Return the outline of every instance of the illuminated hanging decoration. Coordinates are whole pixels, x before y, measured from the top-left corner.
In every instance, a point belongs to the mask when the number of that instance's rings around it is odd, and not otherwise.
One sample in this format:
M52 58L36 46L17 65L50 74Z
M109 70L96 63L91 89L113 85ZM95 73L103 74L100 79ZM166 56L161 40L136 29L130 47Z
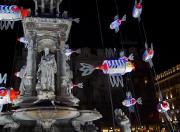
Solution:
M93 71L97 69L98 70L102 70L104 74L108 74L110 79L110 82L113 88L114 86L118 87L119 86L119 82L123 88L124 84L123 86L123 80L122 75L126 74L126 73L130 72L135 69L135 68L134 64L130 61L128 60L133 60L133 56L132 54L128 57L126 57L124 56L118 59L108 60L104 60L102 64L102 65L97 66L93 66L89 64L84 63L80 63L80 64L82 67L78 70L82 71L82 76L90 75Z
M28 11L27 9L23 9L22 7L20 8L16 5L0 5L0 29L3 30L5 29L6 30L10 28L13 29L14 27L14 22L17 21L21 20L26 17L28 16Z
M166 101L162 101L162 102L158 104L157 108L160 113L167 112L169 109L170 111L169 103Z
M158 104L157 107L158 112L163 114L168 121L169 121L169 122L171 126L172 117L171 119L170 112L167 112L170 110L170 106L168 102L164 100L163 99L162 93L159 86L159 97L160 99Z
M112 29L114 29L116 33L119 31L119 27L120 27L123 21L126 21L126 15L123 16L122 19L119 19L119 17L117 14L114 18L114 20L110 25L110 29L114 30Z
M69 49L65 49L65 54L66 56L70 56L72 53L76 53L80 54L81 53L81 49L74 50L67 48Z
M78 84L73 84L69 87L71 88L78 87L79 88L83 88L83 83L76 83Z
M162 101L158 103L157 108L158 112L163 113L168 120L168 121L172 121L172 119L169 115L168 111L170 110L169 103L166 101Z
M122 103L124 106L128 107L129 111L130 112L134 112L134 107L132 107L136 104L141 104L142 106L142 101L141 97L137 99L133 98L131 92L129 91L127 92L126 93L126 99L123 100Z
M25 48L31 47L30 46L30 45L27 39L28 38L22 37L18 38L17 37L17 41L18 41L24 44Z
M0 87L0 113L2 111L3 107L3 105L10 103L13 103L17 98L19 94L19 92L14 90L13 88L9 89L7 89L4 87Z
M71 50L73 49L68 48L67 47L64 51L65 54L69 61L70 59L70 57L72 53L75 53L80 54L81 53L81 49Z
M142 0L140 0L138 3L137 0L135 0L135 3L133 8L132 15L134 18L138 18L140 21L140 16L142 12Z
M151 68L153 67L153 64L152 59L154 55L154 51L152 42L151 44L151 48L148 48L148 46L146 42L145 45L145 50L142 57L143 61L148 62Z
M76 84L70 83L68 89L67 87L66 92L70 94L71 92L72 94L72 89L76 88L74 87L81 88L82 90L83 86L83 83L78 83Z

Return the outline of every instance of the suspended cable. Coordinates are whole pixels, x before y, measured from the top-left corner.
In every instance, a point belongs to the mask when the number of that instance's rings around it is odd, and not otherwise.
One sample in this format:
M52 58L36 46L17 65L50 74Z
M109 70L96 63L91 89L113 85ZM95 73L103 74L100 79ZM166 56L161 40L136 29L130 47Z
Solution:
M154 80L156 78L157 75L154 66L152 68L153 69L153 72L151 70L150 66L149 69L151 73L151 76L152 76L152 81L155 89L155 92L159 93L160 98L162 102L163 97L162 96L161 88L160 89L159 82L156 80L156 82ZM155 83L157 84L157 88L156 87ZM157 89L157 88L159 88Z
M116 12L119 17L119 11L118 4L117 0L114 0L116 11ZM123 52L124 50L124 48L122 39L122 35L121 31L119 31L120 39L120 43L122 47Z
M145 28L143 23L142 20L140 22L142 26L143 31L145 39L145 42L147 42L147 36Z
M123 38L122 35L121 31L119 31L120 38L119 42L120 41L122 51L124 51L124 48L122 38ZM119 16L119 12L118 3L116 0L114 0L116 11L118 16ZM125 96L126 94L123 89L123 86L122 89ZM127 89L127 87L124 88L126 89L125 92ZM125 51L124 54L125 56ZM116 45L116 47L117 47L117 46ZM120 55L120 57L121 57L121 56ZM125 84L125 86L126 86L126 85Z
M141 125L141 121L138 109L136 105L135 105L137 112L137 114L135 110L135 112L136 118L139 123L140 127ZM119 31L120 39L121 46L123 51L124 51L124 47L122 39L123 37L121 31ZM130 75L130 73L128 73L129 79L131 80L130 85L131 83L131 87L134 95L135 97L135 95L132 82ZM116 0L114 0L115 5L117 13L118 15L119 13L118 5ZM126 86L125 89L126 87L126 91L130 90L128 89L130 88ZM126 77L126 81L127 83L127 79ZM129 114L130 115L130 111ZM124 53L124 55L125 55L125 54ZM131 116L129 116L129 117L130 117Z
M102 47L103 49L104 47L104 42L102 32L102 27L100 18L99 11L98 1L96 0L96 7L98 19L99 28L101 41Z
M115 0L114 1L117 14L119 14L119 10L117 1Z
M138 22L139 33L140 35L140 40L143 46L144 46L144 42L142 38L143 38L144 31L143 33L142 33L140 25L140 22ZM146 36L145 38L145 42L147 42Z
M132 79L130 75L130 73L128 73L129 78L132 90L133 94L134 98L135 96L135 95L133 83ZM137 105L135 105L137 112L137 117L139 118L137 118L139 122L139 125L142 126L141 120L138 108L137 109ZM136 110L135 113L136 115Z
M165 118L165 123L169 130L171 132L174 132L174 130L171 122L167 119L166 120L166 116L163 114L162 113L164 120ZM168 122L170 123L167 123ZM169 125L170 125L170 126L169 127ZM171 130L172 130L173 131L171 131Z
M119 31L119 36L120 36L120 44L121 44L121 47L123 52L124 51L123 41L122 41L123 36L122 35L121 31ZM137 122L138 121L141 127L141 121L140 121L140 116L139 116L139 113L138 110L137 110L137 115L135 110L135 115L136 115ZM115 6L116 7L116 11L118 16L119 16L119 9L118 9L118 5L116 0L114 0ZM126 86L125 86L126 92L129 90L129 88L128 85L127 85L128 83L127 83L127 78L126 78ZM130 112L129 112L129 118L130 118ZM124 93L124 91L123 92L124 94L126 95L126 93ZM136 109L137 109L137 106L136 106ZM130 76L130 74L128 74ZM125 53L124 54L125 55ZM132 84L131 84L132 85ZM123 88L122 89L123 89ZM132 88L133 89L133 88ZM133 91L134 91L134 90Z
M136 110L135 111L136 118L138 121L140 126L142 126L141 118L140 117L139 111L137 105L135 105ZM130 87L132 90L131 90L133 92L133 95L135 98L134 85L133 85L133 82L131 77L131 74L130 73L127 74L128 78L129 81L131 82L129 83L131 86ZM122 44L122 49L125 49L123 48L123 44ZM130 89L128 89L128 92ZM126 79L127 80L127 78ZM121 34L120 34L121 35ZM128 88L129 88L129 87Z
M153 72L152 74L150 66L149 69L151 73L151 75L154 77L152 79L154 87L156 92L159 93L160 101L163 101L163 98L161 90L159 83L159 82L156 78L157 76L156 71L154 65L152 67ZM142 27L144 36L145 38L145 42L147 42L147 34L143 23L142 20L138 23L142 22L141 23ZM173 128L172 124L169 120L165 118L167 120L168 120L169 123L172 130L174 131ZM155 83L154 78L156 81L156 82L158 90L157 91ZM166 117L165 114L164 117ZM139 28L140 30L140 25Z
M115 125L114 110L112 98L112 93L111 92L109 80L108 79L108 84L107 89L109 94L111 109L112 115L113 127L113 131L115 132ZM102 31L102 27L100 19L99 10L98 1L96 0L96 7L98 19L99 27L100 31L100 35L102 47L104 49L105 48L103 38Z
M107 86L109 95L110 98L111 108L112 115L113 127L113 131L115 132L115 124L114 111L113 102L112 97L112 93L110 88L110 84L108 80L107 83L108 81L108 88Z
M143 34L145 39L145 42L147 42L147 37L146 33L147 35L143 22L141 18L141 22L140 20L138 24L140 26L138 26L140 31L140 35ZM160 93L161 93L159 84L157 81L158 90L160 91L157 91L155 84L154 77L155 76L156 78L156 74L157 75L153 64L152 70L153 68L153 73L151 72L151 68L150 70L151 74L153 77L153 79L152 80L154 85L155 91L159 92ZM143 33L141 32L140 23L141 23L143 31ZM162 98L162 95L159 96ZM142 42L143 42L142 38L141 41ZM153 74L154 72L154 75Z
M156 79L157 75L154 65L152 67L152 73L151 70L150 66L149 69L151 73L152 77L153 84L156 92L159 93L160 102L163 101L163 98L161 90L159 83L160 82ZM147 37L143 22L141 20L144 35L145 37L146 43L147 41ZM172 128L173 132L174 131L172 125L172 124L167 118L166 121L167 119L169 123L171 128ZM157 86L156 84L155 86L155 83L154 78L156 81ZM157 87L159 89L156 89L156 85ZM165 115L164 117L166 117Z
M160 85L159 86L159 82L156 78L156 83L158 88L157 93L159 93L160 101L163 101L163 98ZM170 125L170 127L173 131L174 132L174 131L171 121L168 120L170 119L166 119L167 117L163 114L167 122L168 121ZM154 75L154 76L152 80L155 80L153 79L157 77L157 76L154 66L152 67ZM154 81L153 84L154 82L154 87L156 91L156 86ZM150 71L151 71L151 70L150 69Z
M124 46L123 46L123 42L122 42L122 34L121 31L119 31L119 35L120 35L120 40L119 40L122 48L122 51L124 51ZM114 0L115 8L116 8L116 12L119 17L119 8L118 8L118 2L116 0ZM126 94L123 89L124 89L124 87L122 87L123 94L126 95ZM125 87L126 90L126 87ZM120 57L122 57L120 56ZM117 46L116 46L117 47ZM125 85L126 86L126 85Z
M143 43L141 35L142 34L144 34L145 42L149 41L147 39L147 35L143 22L141 18L141 21L138 21L138 25L140 32L141 43L142 41ZM158 81L157 83L158 91L156 88L154 78L155 75L156 78L156 72L154 66L152 67L154 75L154 76L153 75L151 71L151 68L150 70L151 74L153 79L152 80L154 85L155 91L157 91L158 92L161 99L162 99L162 95ZM141 33L140 22L142 26L142 30L143 30ZM142 2L142 1L141 0L141 2ZM142 32L143 32L144 33L142 33Z
M139 30L141 31L140 28L140 23L141 23L143 31L144 36L145 38L145 42L147 42L147 34L142 20L140 21L139 22ZM158 91L160 94L161 99L162 99L162 95L158 81L157 80ZM156 76L155 77L157 76L156 71L154 67L154 64L153 67L152 67L154 75L151 76ZM156 91L157 91L154 80L154 77L153 77L152 82L153 80L154 87ZM152 74L151 69L150 70L151 74ZM141 32L141 33L142 33L143 32Z

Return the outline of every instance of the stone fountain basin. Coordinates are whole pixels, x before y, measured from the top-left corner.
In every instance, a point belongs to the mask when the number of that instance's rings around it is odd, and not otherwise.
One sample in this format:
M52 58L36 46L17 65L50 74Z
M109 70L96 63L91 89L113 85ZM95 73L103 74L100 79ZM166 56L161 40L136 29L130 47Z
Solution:
M50 106L52 107L40 107L24 108L16 110L12 115L15 118L13 119L22 120L30 121L45 120L64 120L75 119L77 121L88 122L97 120L101 118L102 118L102 116L98 111L94 110L78 110L74 108L70 107L60 106L55 106L57 107Z
M55 107L39 107L25 108L16 110L13 114L13 117L18 120L29 120L33 121L38 120L47 120L51 119L56 120L66 119L70 119L78 117L80 114L80 113L77 109L69 107L59 106Z
M94 110L79 110L80 114L76 119L75 117L75 120L85 122L89 122L97 120L101 118L102 118L102 116L98 111Z

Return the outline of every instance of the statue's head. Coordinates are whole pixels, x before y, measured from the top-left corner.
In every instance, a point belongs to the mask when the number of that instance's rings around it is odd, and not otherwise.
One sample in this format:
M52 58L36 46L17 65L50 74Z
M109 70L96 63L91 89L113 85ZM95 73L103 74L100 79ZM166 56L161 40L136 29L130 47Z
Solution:
M49 54L49 48L45 47L44 50L45 56Z

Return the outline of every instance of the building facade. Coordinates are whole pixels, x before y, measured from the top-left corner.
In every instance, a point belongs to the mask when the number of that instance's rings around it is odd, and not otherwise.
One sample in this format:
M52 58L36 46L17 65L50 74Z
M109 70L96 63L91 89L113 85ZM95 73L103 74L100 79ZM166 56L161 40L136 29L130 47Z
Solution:
M108 81L108 76L102 73L102 71L96 70L91 75L83 77L81 76L81 72L79 71L80 63L86 63L90 64L94 66L100 65L106 59L113 57L118 57L118 51L114 49L103 49L81 48L81 55L72 54L72 60L71 64L74 75L74 82L82 81L84 85L84 90L83 88L81 92L77 92L78 89L73 89L76 96L82 100L81 102L83 107L88 107L95 108L103 114L103 118L98 121L99 127L100 132L109 132L113 131L113 123L110 98L109 95L108 87L110 87L112 96L113 105L113 109L120 108L130 117L131 123L131 127L133 132L142 131L157 132L159 129L157 120L158 118L158 113L155 107L157 100L155 103L155 98L156 94L152 89L152 78L150 74L149 69L148 63L143 62L139 56L138 49L136 48L130 48L125 50L127 54L133 53L136 59L132 62L135 64L135 70L128 77L128 74L123 76L125 86L123 89L121 86L117 87L111 87ZM132 91L134 90L135 98L142 97L143 105L137 105L136 112L130 114L127 108L122 105L122 100L126 97L125 92L129 90ZM121 130L116 123L115 125L115 131L118 132Z
M180 109L180 64L177 65L161 73L156 76L157 83L155 84L159 83L160 88L162 92L163 99L167 101L168 102L170 106L170 110L169 113L172 120L171 121L172 126L175 132L179 130L180 112L179 113ZM167 126L166 125L165 121L160 114L159 119L161 122L160 126L164 129L163 127ZM158 94L157 92L157 97L159 98Z

